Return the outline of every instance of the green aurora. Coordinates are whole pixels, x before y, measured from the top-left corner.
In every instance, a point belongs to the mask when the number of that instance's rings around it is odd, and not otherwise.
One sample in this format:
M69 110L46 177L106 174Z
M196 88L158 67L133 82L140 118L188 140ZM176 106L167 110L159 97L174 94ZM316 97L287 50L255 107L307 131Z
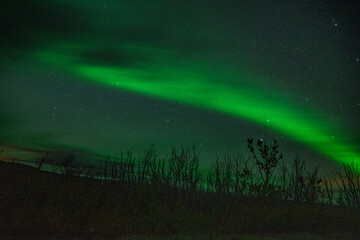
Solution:
M348 139L341 140L335 139L334 135L342 135L344 130L333 124L324 123L315 112L295 108L289 104L290 100L285 94L281 95L269 86L252 86L248 84L252 82L246 75L236 74L232 75L226 72L217 73L215 69L211 71L202 68L195 61L187 65L180 64L181 60L176 58L176 53L168 52L160 49L146 48L146 46L122 46L129 54L145 56L151 59L151 65L141 68L87 64L81 60L81 51L92 49L90 45L85 48L86 44L78 44L62 43L49 48L53 49L61 49L57 53L49 50L34 53L32 58L58 66L71 73L99 84L115 88L119 88L138 93L196 106L221 112L241 118L245 118L261 125L267 126L289 137L338 162L347 162L351 161L360 162L360 154L356 150L356 145L352 145ZM240 78L236 84L229 84L228 79ZM221 81L211 81L214 74L220 77Z
M331 167L349 161L360 163L360 129L358 125L360 114L360 70L360 41L358 12L345 2L273 1L258 2L254 1L166 1L109 0L79 1L41 0L33 1L13 0L4 3L0 11L0 19L3 24L0 41L0 128L0 149L9 147L13 156L20 148L23 159L28 152L39 154L48 151L58 154L71 151L103 156L108 154L116 155L121 146L134 147L137 155L149 144L154 144L162 154L174 145L198 143L203 163L208 163L228 147L232 150L246 151L246 137L253 137L267 140L278 139L288 161L297 152L313 165L323 161Z

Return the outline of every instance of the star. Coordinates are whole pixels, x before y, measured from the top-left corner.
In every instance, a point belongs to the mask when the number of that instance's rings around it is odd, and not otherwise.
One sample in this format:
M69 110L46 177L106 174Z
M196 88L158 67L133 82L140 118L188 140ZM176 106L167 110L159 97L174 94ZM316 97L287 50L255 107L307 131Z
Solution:
M334 4L340 8L334 12L332 4L307 3L298 5L298 10L289 14L292 8L286 1L264 11L262 3L241 4L228 0L226 5L207 2L170 4L160 1L144 4L115 4L110 0L90 1L69 6L57 5L61 20L48 23L49 31L39 31L37 21L25 22L32 9L21 11L16 23L17 29L6 28L6 34L2 36L7 44L0 47L0 54L7 72L0 82L0 97L8 106L1 108L1 122L7 132L0 135L0 142L5 141L4 137L13 134L14 144L31 143L32 135L45 138L36 142L44 149L49 135L66 147L74 143L72 148L82 147L101 154L117 154L118 142L125 142L138 151L143 151L142 146L153 143L159 146L159 154L168 154L173 145L204 141L201 153L205 155L204 164L210 164L212 154L222 153L224 146L247 153L248 148L240 142L249 137L270 141L277 137L283 140L283 150L294 156L300 148L308 157L314 152L324 160L345 161L360 156L359 143L346 138L359 140L356 117L360 112L360 100L355 94L360 91L356 78L360 62L359 41L352 12L346 12L345 4ZM21 120L21 131L17 130L10 117ZM24 56L27 60L17 64L17 59L8 59L8 54L20 59ZM190 8L192 13L182 14L171 14ZM51 13L40 13L40 18L50 17ZM66 31L65 35L62 30L78 28L82 31ZM349 124L344 131L340 119ZM121 135L112 131L118 126ZM159 28L159 20L166 23ZM82 126L87 126L89 131L83 131ZM29 42L23 49L24 39ZM28 139L20 140L25 133ZM49 2L44 8L53 7ZM77 14L78 7L83 14ZM214 24L207 24L210 18ZM161 9L161 19L157 14ZM137 21L131 21L134 15Z

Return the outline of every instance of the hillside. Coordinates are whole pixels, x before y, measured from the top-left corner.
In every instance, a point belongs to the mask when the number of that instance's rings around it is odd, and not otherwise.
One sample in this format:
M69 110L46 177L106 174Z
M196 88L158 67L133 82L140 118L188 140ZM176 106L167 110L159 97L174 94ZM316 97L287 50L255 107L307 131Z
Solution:
M0 162L0 230L4 236L24 236L28 237L49 236L74 237L119 237L135 235L156 236L170 236L176 234L193 234L222 235L258 233L271 234L283 234L295 232L302 232L341 236L345 239L356 239L359 234L359 210L322 204L310 205L278 200L242 199L230 195L200 192L182 191L159 184L127 184L115 181L108 181L44 172L31 167L19 164Z

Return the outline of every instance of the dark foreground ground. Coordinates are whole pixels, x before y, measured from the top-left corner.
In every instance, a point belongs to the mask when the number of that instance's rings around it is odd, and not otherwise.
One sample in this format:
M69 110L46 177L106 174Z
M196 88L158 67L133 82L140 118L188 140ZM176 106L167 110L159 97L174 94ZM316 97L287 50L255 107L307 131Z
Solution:
M118 240L116 239L127 240L340 240L338 239L353 240L358 239L358 237L351 235L326 235L320 234L298 233L290 233L286 234L253 234L231 235L192 235L194 236L186 235L177 235L166 237L150 237L138 235L131 236L118 238L119 237L106 237L108 238L100 237L94 237L80 238L76 237L74 238L68 237L68 238L52 236L50 237L41 237L35 238L40 240L44 239L62 240L67 239L72 240L76 239L77 240L85 239L102 240L111 239ZM5 240L10 239L28 239L27 236L19 237L19 236L2 238Z
M124 238L124 240L138 240L142 239L147 240L328 240L351 239L359 239L354 236L334 235L330 236L318 234L300 233L289 233L287 234L253 234L233 235L229 235L223 236L219 235L215 236L189 236L179 235L171 237L165 238L148 238L139 236L135 236Z
M309 205L285 201L250 199L243 199L233 196L206 193L202 192L187 192L165 187L157 184L128 184L111 181L106 181L62 175L40 171L34 168L20 164L0 162L0 239L160 239L222 239L227 240L290 239L360 239L360 214L358 209L347 208L325 205Z

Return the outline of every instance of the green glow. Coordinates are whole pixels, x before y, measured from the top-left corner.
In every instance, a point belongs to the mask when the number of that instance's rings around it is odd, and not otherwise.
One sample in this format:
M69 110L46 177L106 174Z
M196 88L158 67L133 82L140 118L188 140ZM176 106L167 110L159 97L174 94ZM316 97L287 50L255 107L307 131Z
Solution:
M293 95L280 94L277 90L265 85L259 86L254 85L252 78L240 73L233 73L206 68L197 61L192 60L189 62L182 60L178 53L149 48L142 46L121 46L118 51L125 51L134 56L144 56L150 59L143 65L143 58L125 66L120 65L111 67L103 63L84 63L79 56L82 52L97 46L62 45L60 53L55 51L47 50L35 53L35 58L53 64L63 69L99 84L109 86L147 95L184 103L229 114L241 118L248 119L258 124L267 126L304 144L314 150L339 162L346 162L351 161L360 162L360 156L355 145L350 144L350 141L342 140L335 136L341 136L344 132L340 128L320 119L317 114L309 109L297 109L290 104L290 96L294 99Z

